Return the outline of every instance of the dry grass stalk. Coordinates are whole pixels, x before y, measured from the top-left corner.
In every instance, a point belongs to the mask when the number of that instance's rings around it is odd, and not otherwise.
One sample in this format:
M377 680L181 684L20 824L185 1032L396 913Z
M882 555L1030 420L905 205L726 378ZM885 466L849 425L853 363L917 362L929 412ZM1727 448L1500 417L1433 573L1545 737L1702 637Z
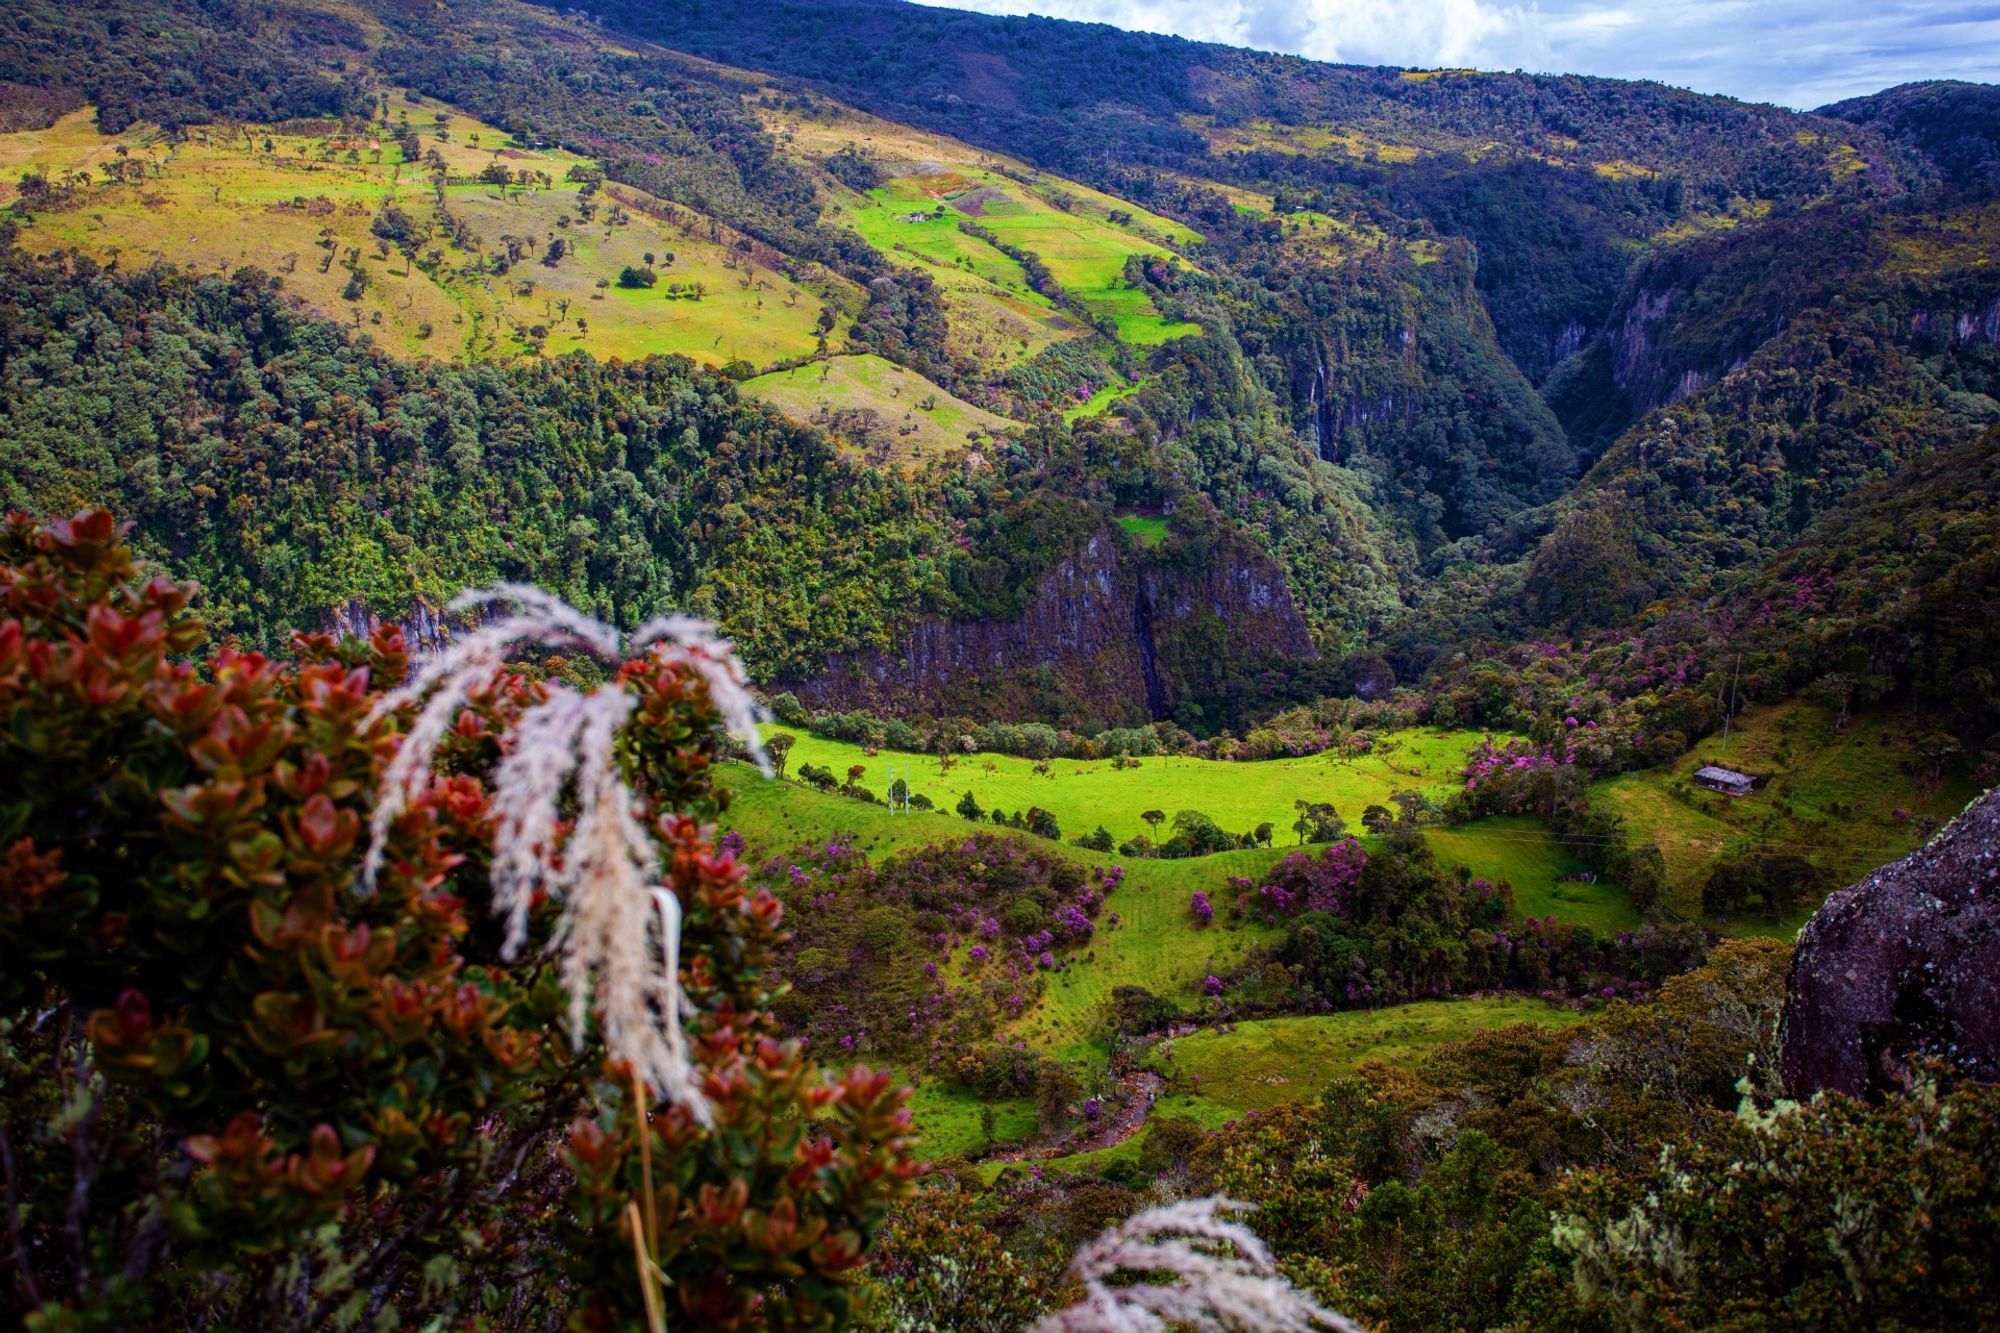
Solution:
M1323 1308L1279 1275L1266 1246L1246 1227L1221 1215L1223 1209L1240 1210L1247 1206L1213 1196L1146 1210L1089 1242L1075 1255L1067 1275L1085 1286L1082 1300L1036 1323L1030 1333L1164 1333L1173 1328L1212 1333L1305 1333L1317 1329L1362 1333L1357 1325ZM1106 1279L1116 1276L1138 1279L1132 1285L1108 1286Z
M708 1115L679 1020L684 999L678 979L680 903L671 890L656 887L658 849L641 818L642 806L619 772L616 738L637 703L626 690L610 685L587 694L551 681L540 701L523 712L502 742L505 753L493 776L493 909L506 920L505 950L511 958L526 942L530 907L544 894L562 908L550 942L568 998L571 1038L580 1043L594 1004L609 1054L626 1062L651 1088L706 1123ZM492 605L510 608L426 661L406 683L377 702L375 717L415 705L417 714L385 772L362 875L364 890L373 891L395 823L433 779L436 756L460 708L503 671L508 658L527 646L580 647L615 665L626 649L617 632L534 587L503 584L456 599L452 611ZM718 709L761 765L766 763L756 728L759 711L732 648L704 622L678 617L652 621L633 636L632 646L679 658L703 678ZM561 834L566 796L574 802L574 820L565 839Z

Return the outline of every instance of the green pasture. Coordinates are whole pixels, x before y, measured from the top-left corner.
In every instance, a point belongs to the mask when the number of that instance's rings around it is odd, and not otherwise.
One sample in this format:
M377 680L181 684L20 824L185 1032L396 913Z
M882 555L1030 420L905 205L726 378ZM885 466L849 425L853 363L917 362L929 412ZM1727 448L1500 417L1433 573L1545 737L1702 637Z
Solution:
M1586 1017L1578 1010L1529 997L1499 996L1440 1001L1421 1001L1387 1008L1246 1021L1161 1042L1153 1051L1148 1065L1168 1078L1172 1096L1163 1095L1157 1114L1187 1114L1207 1125L1295 1101L1316 1098L1334 1079L1354 1073L1365 1060L1411 1065L1439 1046L1463 1041L1479 1032L1521 1023L1568 1027Z
M1684 917L1699 917L1702 885L1717 860L1751 852L1793 853L1809 858L1839 886L1913 850L1925 840L1925 819L1942 824L1977 793L1960 759L1946 764L1942 779L1927 783L1927 764L1908 743L1929 728L1921 715L1875 714L1854 717L1842 728L1828 709L1800 702L1748 709L1737 718L1727 741L1713 736L1671 765L1620 776L1593 786L1593 799L1607 802L1639 837L1656 841L1666 862L1669 904ZM1693 771L1710 762L1768 779L1751 795L1733 798L1693 787ZM1810 906L1779 926L1753 921L1730 924L1743 933L1792 933L1810 914Z
M1504 996L1413 1003L1381 1009L1247 1021L1163 1041L1153 1050L1147 1065L1170 1080L1151 1108L1148 1126L1120 1145L1033 1163L1048 1173L1096 1172L1139 1155L1152 1121L1166 1116L1189 1119L1210 1130L1283 1104L1314 1099L1334 1080L1354 1074L1365 1060L1411 1065L1439 1046L1466 1040L1478 1032L1524 1023L1565 1028L1585 1020L1584 1012L1531 998ZM989 1183L1007 1169L1024 1169L1022 1163L982 1163L978 1173Z
M1028 186L1000 172L969 165L899 176L872 190L848 212L857 230L877 249L920 256L936 266L966 274L1030 306L1048 306L1048 301L1029 289L1022 265L995 247L958 229L967 218L1013 247L1039 255L1057 282L1095 317L1110 317L1124 340L1148 346L1198 331L1198 325L1163 318L1144 291L1127 286L1122 271L1128 256L1168 254L1150 234L1184 241L1194 237L1186 228L1146 214L1146 222L1113 223L1111 211L1132 212L1129 206L1063 181ZM1066 203L1068 211L1054 206L1052 198Z
M1023 1140L1035 1131L1036 1112L1031 1100L1018 1098L981 1102L970 1089L933 1077L916 1083L909 1105L919 1139L918 1156L927 1160L967 1154L989 1146L982 1124L982 1110L991 1109L994 1121L993 1145Z
M131 267L160 260L203 272L262 267L313 311L348 324L398 355L487 360L583 349L605 359L677 353L714 366L739 359L761 364L809 355L817 345L819 311L859 307L859 289L815 265L789 280L766 249L739 250L727 227L712 236L709 219L626 186L609 184L597 195L595 216L586 221L579 186L564 178L587 159L556 149L518 149L505 132L437 103L415 104L399 93L391 99L389 124L343 135L298 135L270 125L192 127L179 143L142 124L113 137L99 134L88 109L65 117L46 130L0 135L0 203L9 202L20 174L32 170L61 181L80 171L93 177L69 204L36 213L18 233L17 243L36 252L70 248ZM440 213L426 167L403 162L394 132L407 123L446 164L445 208L464 229L462 246ZM420 234L410 254L381 244L370 228L387 204L403 210ZM546 176L525 187L479 184L478 173L493 163ZM621 288L619 270L643 265L648 252L659 280L655 288ZM146 168L137 183L112 183L98 169L122 157ZM503 276L490 270L511 243L522 255ZM554 238L568 251L554 265L541 262ZM359 271L362 291L351 296L350 277Z
M1037 849L1058 851L1086 865L1123 865L1124 884L1107 898L1096 935L1065 972L1045 975L1043 997L1007 1033L1090 1073L1102 1064L1101 1039L1114 986L1140 985L1191 1010L1199 1008L1201 979L1238 963L1248 948L1278 933L1254 922L1231 923L1224 911L1206 928L1196 925L1188 903L1198 889L1223 906L1232 876L1255 879L1293 849L1277 838L1274 846L1179 860L1118 857L1035 840ZM743 834L753 861L840 836L876 857L982 832L1023 839L1034 836L940 811L893 814L885 807L814 791L795 782L764 782L743 766L731 766L722 775L734 798L723 824ZM1531 820L1486 820L1462 829L1431 831L1441 861L1515 884L1521 910L1611 929L1637 923L1619 888L1577 885L1574 897L1554 881L1568 864ZM1228 765L1219 761L1176 760L1175 790L1202 792L1224 813L1246 788L1313 790L1326 800L1326 785L1303 760ZM1138 769L1112 773L1107 764L1058 766L1055 779L1035 777L1027 760L1013 760L1026 775L977 772L1001 791L1009 781L1036 793L1068 784L1075 809L1090 811L1089 799L1121 803L1131 796L1113 781L1144 776L1154 764L1157 782L1169 778L1166 761L1148 760ZM1450 772L1473 733L1399 732L1407 747L1370 758L1414 767L1417 756ZM793 771L801 761L824 764L846 757L871 765L877 791L887 784L885 756L864 757L858 749L801 735L789 761ZM1404 772L1362 769L1365 759L1350 765L1327 764L1350 791L1365 794L1371 782L1403 787ZM899 756L914 790L924 790L916 756ZM967 759L949 775L959 791L974 773ZM1358 796L1335 801L1354 816L1365 802ZM1073 769L1102 767L1099 779Z
M1456 787L1468 753L1484 736L1478 731L1420 728L1383 735L1373 753L1353 758L1334 754L1246 763L1173 756L1147 757L1120 771L1108 760L1051 760L1045 777L1031 760L996 753L957 756L949 772L941 772L939 757L883 750L870 756L860 746L799 732L791 753L790 772L807 763L832 769L842 780L852 765L863 767L860 785L881 795L894 772L903 776L912 790L948 810L969 790L984 810L1000 807L1010 813L1036 805L1053 813L1067 838L1089 833L1101 823L1119 842L1154 833L1139 816L1150 809L1164 812L1168 822L1158 830L1163 840L1177 811L1200 810L1231 832L1244 832L1265 821L1274 824L1276 847L1294 844L1295 801L1331 802L1357 832L1362 811L1370 804L1388 805L1394 792L1414 790L1442 797Z
M1166 539L1169 529L1169 520L1162 516L1126 515L1117 519L1119 526L1144 546L1152 547L1162 544Z
M1237 961L1250 945L1277 933L1255 924L1227 925L1223 913L1208 928L1197 927L1188 906L1193 891L1224 892L1229 875L1255 876L1285 854L1284 849L1238 851L1188 860L1133 860L1033 840L1037 849L1057 851L1087 865L1124 865L1124 883L1106 899L1097 934L1068 971L1047 976L1043 1002L1029 1009L1008 1035L1089 1069L1102 1063L1097 1041L1113 986L1141 985L1186 1006L1196 1005L1202 976ZM722 774L734 797L723 823L743 835L753 862L806 845L822 845L837 834L874 856L961 838L976 831L1023 839L1033 835L937 813L897 814L844 797L819 793L790 782L764 782L748 769L734 765Z
M841 442L878 460L914 464L929 458L966 449L969 432L991 437L1020 428L1018 423L958 398L917 373L870 353L833 357L756 377L741 384L743 394L766 401L795 419L823 426ZM857 420L852 413L874 414Z
M1427 836L1435 856L1444 866L1465 866L1475 876L1512 886L1519 916L1554 917L1605 933L1638 928L1642 920L1621 886L1605 882L1589 883L1567 878L1587 869L1541 821L1526 817L1489 817L1461 827L1431 829Z
M1074 422L1102 412L1113 403L1135 392L1141 387L1139 383L1114 382L1100 389L1089 398L1065 409L1062 414L1065 421Z

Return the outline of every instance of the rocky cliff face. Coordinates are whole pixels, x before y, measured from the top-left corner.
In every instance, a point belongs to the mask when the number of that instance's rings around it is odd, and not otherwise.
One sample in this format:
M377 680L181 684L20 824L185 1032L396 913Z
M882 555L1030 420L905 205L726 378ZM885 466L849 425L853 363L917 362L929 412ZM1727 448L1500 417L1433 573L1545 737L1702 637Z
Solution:
M1975 802L1927 846L1831 897L1806 926L1794 955L1783 1027L1783 1074L1788 1089L1801 1096L1823 1088L1859 1095L1894 1084L1907 1057L1930 1056L1949 1060L1974 1079L2000 1080L2000 788Z
M396 621L404 631L405 642L411 652L420 656L437 652L452 638L452 631L439 610L419 601L413 601L408 613ZM360 602L354 601L337 608L329 616L324 630L338 637L368 638L383 621Z
M1189 654L1217 652L1241 659L1314 657L1313 644L1280 569L1246 553L1222 554L1194 572L1129 566L1111 535L1097 534L1046 574L1023 615L1016 620L959 622L933 618L918 622L899 650L836 654L821 675L788 686L812 708L866 708L893 714L964 712L995 716L1047 715L1052 702L1109 724L1130 724L1170 715L1196 673Z

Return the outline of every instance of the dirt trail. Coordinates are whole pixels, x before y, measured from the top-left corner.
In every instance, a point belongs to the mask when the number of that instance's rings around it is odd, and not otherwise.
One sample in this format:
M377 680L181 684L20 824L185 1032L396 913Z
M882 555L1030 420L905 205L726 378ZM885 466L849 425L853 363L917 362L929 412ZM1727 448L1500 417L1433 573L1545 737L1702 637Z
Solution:
M1154 1101L1166 1082L1158 1074L1142 1070L1120 1078L1115 1085L1122 1096L1118 1109L1091 1129L1055 1144L1004 1149L987 1154L983 1160L1005 1162L1046 1160L1113 1147L1130 1139L1144 1126Z

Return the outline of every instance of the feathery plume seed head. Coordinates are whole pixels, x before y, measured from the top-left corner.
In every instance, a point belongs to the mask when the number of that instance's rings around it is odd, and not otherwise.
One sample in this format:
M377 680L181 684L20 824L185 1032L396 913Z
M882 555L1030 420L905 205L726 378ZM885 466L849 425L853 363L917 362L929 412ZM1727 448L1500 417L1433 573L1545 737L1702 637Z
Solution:
M632 648L640 651L661 643L680 653L687 664L704 680L711 698L729 731L741 738L765 778L771 778L772 770L761 740L759 724L766 714L748 689L748 679L730 641L716 637L711 623L687 616L665 616L644 623L632 634Z
M677 977L681 908L672 890L657 886L658 848L642 820L642 805L619 772L614 745L637 700L616 682L586 694L560 682L546 683L540 700L522 712L503 741L504 754L493 774L494 849L491 876L495 910L506 922L504 953L511 959L526 942L530 908L541 893L561 906L550 947L559 957L572 1039L580 1044L594 1001L608 1053L632 1066L651 1087L707 1124L709 1116L679 1020L686 1000ZM616 631L532 586L505 583L459 596L447 609L458 612L489 606L508 608L425 661L402 686L378 699L370 720L415 705L417 712L384 772L361 876L364 893L374 891L394 824L433 779L436 757L460 708L501 674L510 655L527 646L580 647L611 664L628 649ZM644 625L628 646L679 659L702 678L717 709L768 776L770 770L756 727L761 714L731 645L705 621L669 616ZM576 817L566 836L561 833L564 794L574 794Z
M1244 1211L1250 1207L1218 1196L1147 1209L1101 1235L1078 1250L1066 1274L1085 1287L1080 1301L1037 1322L1030 1333L1167 1333L1171 1329L1191 1329L1206 1333L1309 1333L1317 1329L1362 1333L1357 1325L1325 1309L1278 1274L1267 1248L1246 1226L1221 1216L1222 1210ZM1117 1287L1107 1286L1105 1279L1118 1274L1142 1280ZM1145 1281L1163 1275L1165 1282Z

